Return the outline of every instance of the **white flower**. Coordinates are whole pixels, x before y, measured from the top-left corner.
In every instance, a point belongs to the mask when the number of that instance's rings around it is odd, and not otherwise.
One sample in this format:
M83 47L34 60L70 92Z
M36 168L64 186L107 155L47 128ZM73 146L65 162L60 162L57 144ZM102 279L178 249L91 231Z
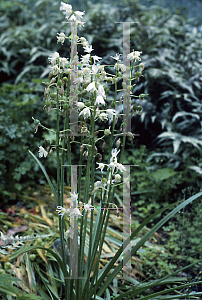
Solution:
M77 105L78 109L83 109L85 105L84 104L83 102L77 102Z
M86 211L90 211L95 208L93 207L95 206L90 205L92 204L86 203L88 204L84 204L84 210Z
M113 116L116 115L116 111L113 109L107 109L106 112L107 113L110 120L113 120Z
M117 161L113 162L110 162L109 167L107 167L112 169L112 174L115 170L116 167L116 173L119 169L122 173L124 169L124 171L126 171L125 167L121 164L116 162Z
M48 57L48 58L52 66L56 65L56 61L58 57L59 59L59 53L57 52L55 52Z
M121 64L116 63L114 66L114 67L116 70L118 65L119 69L121 69L122 72L125 72L126 70L126 66L125 65L120 63Z
M104 98L106 98L104 87L100 84L99 83L98 90L98 94Z
M92 45L88 45L83 47L85 52L91 53L94 49L93 50Z
M60 67L62 67L64 70L65 65L69 63L68 62L67 58L63 57L61 57L60 59L59 57L59 61Z
M97 91L97 90L95 86L95 82L94 81L92 82L88 85L86 89L88 92L92 92Z
M105 121L103 120L108 120L108 115L107 114L103 112L104 113L100 113L99 118L100 120Z
M118 61L120 61L119 57L120 57L121 54L116 53L115 57L111 56L112 58Z
M39 156L40 158L44 156L45 157L47 157L48 153L42 146L39 146Z
M85 11L81 12L82 11L75 11L74 13L76 17L76 18L81 19L82 19L84 14L85 14Z
M64 214L68 212L68 210L61 206L57 206L57 210L55 211L57 211L59 216L61 216L61 219L64 215Z
M85 37L81 37L79 38L81 43L83 44L84 43L88 43Z
M139 57L142 52L136 51L135 51L131 52L131 53L127 55L127 59L131 60L135 60L136 62L137 58L140 62L141 61L140 57Z
M92 57L94 61L94 65L95 63L95 62L100 60L101 59L103 58L101 57L100 57L96 55L94 56L92 56Z
M74 208L72 212L71 211L70 216L74 216L79 217L77 216L82 216L82 215L79 209L78 208Z
M116 174L115 177L115 182L120 182L121 178L122 177L118 174Z
M89 64L90 60L90 54L85 54L87 55L82 56L81 61L83 64Z
M98 70L98 67L96 65L92 65L92 72L94 75L97 74Z
M101 171L102 173L105 166L103 163L98 163L97 161L98 166L99 165L97 169L100 169Z
M87 106L87 108L85 108L80 112L79 116L83 115L85 119L86 118L87 118L91 116L90 110Z
M64 10L64 12L63 13L67 16L65 17L69 17L71 15L72 11L72 6L68 4L66 4L63 2L61 2L60 10Z
M105 102L102 96L100 95L99 94L96 98L95 104L100 104L105 105Z
M61 33L56 33L58 34L57 39L57 44L59 41L62 45L64 43L65 39L65 35L62 31Z
M110 128L106 129L104 131L105 136L106 135L110 135L111 133Z
M112 149L111 153L112 155L110 159L110 162L117 162L117 156L120 151L121 150L117 150L115 147L114 149Z
M94 184L94 188L99 187L103 184L102 183L101 181L96 181Z
M60 70L58 66L59 65L53 65L51 68L52 71L51 71L53 75L57 75L58 74Z
M74 193L76 192L72 193L70 192L71 199L72 201L76 201L78 198L78 194Z
M117 163L116 167L118 171L119 169L121 172L126 171L126 169L121 163Z

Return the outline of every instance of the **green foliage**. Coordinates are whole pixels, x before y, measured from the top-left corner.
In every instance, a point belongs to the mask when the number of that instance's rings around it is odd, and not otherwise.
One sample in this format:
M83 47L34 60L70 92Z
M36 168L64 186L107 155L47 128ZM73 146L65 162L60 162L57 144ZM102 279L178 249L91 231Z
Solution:
M37 175L38 168L28 153L28 149L36 149L41 142L39 138L33 140L34 134L34 127L31 120L32 114L43 115L42 107L36 111L38 106L37 102L39 101L40 90L35 82L29 83L21 83L17 85L4 84L1 89L0 96L1 108L0 106L1 114L0 118L1 128L0 145L1 149L0 156L0 175L2 179L0 185L0 193L3 200L15 199L17 195L23 188L33 184L34 180L40 179Z
M46 59L50 53L50 49L53 42L55 45L57 29L55 27L56 22L60 26L62 19L62 15L58 14L59 2L43 0L44 1L33 1L23 0L22 2L10 1L1 1L0 8L1 31L3 32L0 39L0 58L1 62L0 67L1 75L4 81L9 80L15 81L15 83L27 81L30 81L34 78L40 77L43 72L47 73L45 70L47 63ZM56 44L55 50L59 48Z

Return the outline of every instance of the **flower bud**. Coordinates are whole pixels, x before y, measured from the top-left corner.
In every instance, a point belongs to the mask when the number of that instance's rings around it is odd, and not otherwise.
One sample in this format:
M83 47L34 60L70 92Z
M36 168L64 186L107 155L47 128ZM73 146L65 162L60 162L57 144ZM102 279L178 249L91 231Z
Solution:
M127 133L127 134L130 140L131 142L134 137L132 133L130 132Z
M58 79L57 84L57 86L61 87L62 85L62 80L60 79Z
M48 98L45 103L46 107L50 107L51 106L51 102Z
M49 155L52 156L53 154L53 149L51 148L49 152Z
M56 82L56 78L54 77L53 77L50 82L50 84L52 84Z
M74 134L71 130L70 137L73 142L74 140Z
M122 177L118 174L116 174L115 177L115 182L120 182L121 178Z
M64 94L64 88L62 86L60 89L60 94L63 98Z
M119 148L121 143L120 139L119 138L116 142L116 148L118 149Z
M68 80L68 78L66 77L64 77L63 80L64 83L66 84Z
M85 151L84 153L86 160L88 157L88 151Z
M106 147L106 142L103 142L102 147L102 152L104 152Z
M80 148L80 154L82 154L83 153L84 145L81 145Z
M95 152L94 150L95 156L97 154L98 150L96 146L95 147Z
M45 90L45 95L48 96L50 92L50 88L48 86Z

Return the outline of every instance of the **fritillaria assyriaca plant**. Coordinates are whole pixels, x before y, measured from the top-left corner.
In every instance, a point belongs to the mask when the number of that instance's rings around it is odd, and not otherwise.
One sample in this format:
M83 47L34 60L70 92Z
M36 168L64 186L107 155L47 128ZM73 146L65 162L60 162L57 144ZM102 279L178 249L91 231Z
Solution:
M109 295L109 286L118 273L124 275L123 269L130 259L153 233L177 212L202 194L201 192L180 204L158 223L135 245L129 251L125 251L124 259L122 260L123 251L146 224L163 210L157 212L149 218L132 233L128 235L122 246L104 268L99 269L99 263L108 224L110 213L118 213L121 208L114 201L114 191L119 185L129 196L130 180L129 168L121 163L124 152L126 138L133 139L133 134L127 128L127 123L130 118L130 98L127 104L126 115L117 113L116 106L121 104L127 96L132 97L132 88L134 81L138 81L144 68L140 58L142 51L133 51L124 56L117 54L113 56L114 62L114 72L108 74L101 62L102 58L93 53L93 48L84 37L78 37L77 30L84 25L83 18L84 12L73 10L71 5L61 2L60 10L65 14L67 26L71 26L71 35L67 36L62 32L57 34L57 41L65 46L68 41L71 45L71 51L70 58L60 57L59 53L55 52L49 57L50 67L49 81L45 86L44 107L48 113L55 112L55 129L46 128L39 120L33 118L36 132L39 126L55 134L55 143L44 146L39 146L39 159L30 151L41 168L53 192L57 205L61 247L61 257L51 249L39 247L48 251L56 258L64 276L64 300L77 299L87 300L94 299L106 299L106 290ZM131 289L112 299L150 299L156 295L144 296L145 291L160 283L168 277L164 277L160 280L131 287ZM53 184L40 160L52 155L57 157L57 187ZM71 203L70 208L65 207L63 201L65 184L71 185ZM77 150L78 162L73 166L71 152L73 147ZM65 244L67 244L70 251L70 266L66 265ZM77 45L82 45L85 54L80 56L77 52ZM135 105L131 111L136 114L141 112L141 106ZM17 252L14 256L38 247L34 246ZM108 96L112 86L114 91L114 98ZM117 94L122 91L123 95L119 100ZM141 94L138 98L143 99L145 95ZM83 269L85 257L85 272ZM122 84L122 89L117 88ZM108 294L107 299L111 299Z

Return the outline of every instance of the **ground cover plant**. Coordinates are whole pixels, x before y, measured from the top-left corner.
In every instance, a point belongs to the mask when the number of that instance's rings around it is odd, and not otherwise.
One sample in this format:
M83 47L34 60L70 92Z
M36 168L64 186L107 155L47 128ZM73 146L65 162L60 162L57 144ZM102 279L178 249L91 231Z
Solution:
M44 277L41 270L37 269L38 275L44 284L44 289L34 290L35 280L30 284L35 275L29 277L29 290L24 286L12 286L11 282L17 280L12 276L7 275L8 284L1 275L1 281L6 287L1 286L0 290L10 298L15 297L19 299L61 299L102 299L106 297L113 299L150 299L162 295L168 299L184 299L188 296L191 300L202 293L190 293L191 283L180 284L180 279L170 278L170 274L143 284L127 277L128 283L123 284L116 283L130 258L140 249L159 228L184 207L201 196L200 192L179 204L139 239L135 239L145 226L149 222L167 208L160 209L147 219L130 234L126 230L122 246L114 239L114 244L118 244L120 249L100 268L102 251L107 239L108 222L113 210L118 216L120 210L128 216L129 210L119 208L120 204L118 195L115 203L116 187L123 187L123 194L129 197L130 183L130 174L128 166L122 164L126 139L132 139L133 135L126 126L129 118L129 103L125 101L132 90L131 98L139 98L140 104L134 103L133 108L134 115L142 111L141 101L147 96L142 93L137 97L132 89L134 82L138 81L144 69L144 65L141 61L141 51L123 52L123 62L120 54L112 55L114 71L110 74L105 71L105 66L101 64L101 57L91 54L93 49L86 39L77 35L77 26L83 26L82 19L85 12L73 11L71 5L61 2L60 10L64 12L65 16L71 25L71 35L67 36L62 32L57 33L58 42L63 43L70 39L71 45L71 55L70 59L60 56L57 51L48 56L51 63L49 81L45 81L44 107L47 113L51 113L51 127L44 126L41 120L33 118L36 135L39 127L49 132L48 137L39 148L39 159L31 150L29 152L41 169L50 186L56 204L59 217L59 233L61 249L61 253L56 252L47 247L38 245L20 249L9 257L11 261L22 254L35 250L47 251L54 261L61 279L58 283L54 273L49 268L50 280ZM57 174L56 184L51 180L40 159L44 160L49 156L55 158ZM5 244L5 248L14 248L28 240L36 239L39 237L9 238L2 233L1 237ZM65 185L71 186L70 199L70 209L65 205L64 200ZM122 119L120 124L116 108L118 104L123 104ZM24 255L25 262L31 272L30 259L34 260L35 256ZM83 47L85 54L77 56L77 44ZM70 251L70 265L67 264L66 243ZM167 285L165 289L156 292L155 288L160 285ZM79 158L75 163L72 150L78 154ZM123 93L123 98L117 100L117 92ZM114 89L114 98L111 97L110 88ZM43 205L39 202L40 209L44 212ZM131 243L131 253L126 248ZM125 253L122 262L122 253L125 248ZM172 276L184 270L175 271ZM77 122L76 116L80 122L76 128ZM10 270L9 264L3 264ZM78 187L77 184L77 167L78 169ZM107 139L109 145L106 152ZM195 286L202 282L194 282ZM176 291L180 289L180 296ZM8 254L5 249L4 256Z

